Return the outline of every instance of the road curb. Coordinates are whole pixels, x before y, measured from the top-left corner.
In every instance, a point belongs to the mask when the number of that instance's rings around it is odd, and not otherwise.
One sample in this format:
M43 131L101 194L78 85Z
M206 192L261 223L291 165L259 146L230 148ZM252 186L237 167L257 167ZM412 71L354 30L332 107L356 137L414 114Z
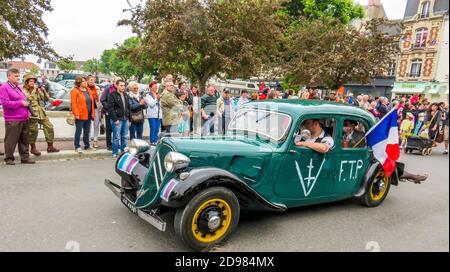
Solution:
M37 156L31 155L30 158L36 161L42 161L65 160L83 159L106 158L112 158L112 152L105 149L104 150L90 151L85 151L81 154L77 153L73 150L64 150L57 153L52 153L42 152L42 156ZM18 154L15 154L15 159L16 163L20 163L20 158Z

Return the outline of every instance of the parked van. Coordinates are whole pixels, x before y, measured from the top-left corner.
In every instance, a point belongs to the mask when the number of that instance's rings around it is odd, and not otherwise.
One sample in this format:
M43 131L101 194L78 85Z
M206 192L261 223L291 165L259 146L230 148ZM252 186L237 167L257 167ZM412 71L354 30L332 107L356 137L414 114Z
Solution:
M210 82L216 85L220 92L222 92L224 88L228 88L229 89L232 96L240 96L241 91L243 90L247 90L250 94L254 92L259 92L259 89L257 84L253 82L248 81L234 80L218 80L214 82Z

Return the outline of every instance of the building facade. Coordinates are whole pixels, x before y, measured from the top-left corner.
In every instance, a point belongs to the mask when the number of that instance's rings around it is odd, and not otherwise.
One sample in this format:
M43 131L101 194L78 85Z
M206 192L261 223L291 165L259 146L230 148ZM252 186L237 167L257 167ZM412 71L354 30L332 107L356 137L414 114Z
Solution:
M448 8L449 4L448 0L408 0L403 21L404 27L403 36L400 42L401 52L397 64L397 78L392 91L393 95L401 95L418 94L432 101L441 101L448 89L448 82L446 90L444 81L442 81L445 77L445 69L441 72L442 67L446 65L448 74ZM437 76L444 73L444 77ZM447 46L444 45L447 40ZM442 58L446 55L445 60Z
M391 96L391 90L393 89L396 75L397 59L394 58L388 71L372 79L371 83L367 84L353 83L349 83L344 85L345 92L352 93L356 96L362 94L368 94L374 97L378 97L382 96L389 97ZM355 20L350 24L357 29L363 29L365 23L373 19L384 19L390 22L383 26L383 32L390 36L397 37L403 32L397 20L388 20L385 10L380 0L369 0L368 5L364 7L366 16L362 19Z

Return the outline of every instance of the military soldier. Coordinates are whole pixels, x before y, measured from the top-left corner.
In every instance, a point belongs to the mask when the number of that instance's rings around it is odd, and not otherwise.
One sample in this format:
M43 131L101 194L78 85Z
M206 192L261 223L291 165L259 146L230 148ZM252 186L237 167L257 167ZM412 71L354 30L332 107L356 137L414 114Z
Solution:
M30 117L29 125L30 123L29 136L30 144L31 148L30 152L36 156L40 156L41 152L38 151L36 147L36 142L39 130L38 125L42 125L43 127L45 138L48 145L47 152L52 153L58 152L60 151L53 146L54 136L54 129L53 125L50 121L43 107L44 102L51 102L52 100L49 95L45 89L36 85L37 78L32 75L26 75L24 79L24 92L27 97L34 115Z

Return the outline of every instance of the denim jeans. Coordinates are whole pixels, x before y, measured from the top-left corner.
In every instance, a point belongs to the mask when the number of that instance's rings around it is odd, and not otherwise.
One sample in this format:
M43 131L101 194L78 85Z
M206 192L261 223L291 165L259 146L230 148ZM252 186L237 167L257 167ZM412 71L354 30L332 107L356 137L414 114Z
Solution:
M128 120L119 120L119 124L117 126L113 120L111 120L111 124L113 137L112 142L112 153L113 155L117 155L119 150L119 140L120 142L120 150L123 152L127 146L128 123Z
M155 118L148 118L149 125L150 129L150 143L152 144L156 144L158 141L158 136L161 124L161 119Z
M130 129L129 127L130 133L130 140L132 140L136 138L142 140L143 136L143 133L144 123L131 123L130 121Z
M75 149L81 148L80 147L80 140L81 134L83 131L83 141L85 149L88 149L90 146L89 142L90 138L90 136L91 118L87 120L76 120L76 129L75 133L74 142Z
M214 135L215 131L215 123L216 117L214 116L215 117L210 117L208 120L204 121L203 127L202 130L202 136Z

